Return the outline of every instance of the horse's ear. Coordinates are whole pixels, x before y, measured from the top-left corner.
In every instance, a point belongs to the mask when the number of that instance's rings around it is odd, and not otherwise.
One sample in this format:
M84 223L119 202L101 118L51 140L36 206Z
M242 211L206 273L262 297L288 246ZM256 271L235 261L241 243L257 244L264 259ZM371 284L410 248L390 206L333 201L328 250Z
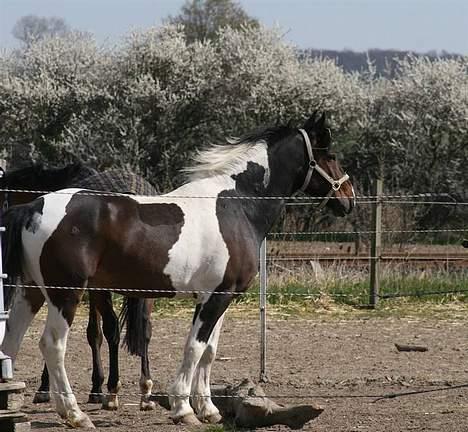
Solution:
M323 131L325 127L326 121L326 114L324 111L322 115L319 119L316 124L316 131L319 133Z
M304 129L307 131L312 131L315 127L315 123L317 114L317 110L315 110L308 120L304 123L303 129Z

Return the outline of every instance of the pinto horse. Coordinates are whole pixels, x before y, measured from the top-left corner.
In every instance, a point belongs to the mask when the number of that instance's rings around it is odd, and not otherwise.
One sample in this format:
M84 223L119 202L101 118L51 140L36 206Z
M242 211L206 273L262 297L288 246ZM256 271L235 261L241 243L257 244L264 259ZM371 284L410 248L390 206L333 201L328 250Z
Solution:
M218 423L221 417L210 396L210 375L216 352L224 314L232 300L246 290L258 271L260 245L284 206L286 199L300 190L313 197L324 197L325 203L338 216L348 215L355 203L352 184L329 149L331 136L323 115L317 122L314 114L300 130L287 126L268 128L201 152L196 157L198 164L188 169L188 182L170 193L156 197L133 196L117 197L102 196L79 189L69 189L46 195L29 204L11 209L5 217L8 232L6 262L9 272L22 277L24 284L36 283L48 301L48 313L45 328L39 344L48 367L57 411L73 427L93 427L91 420L80 409L70 386L64 364L67 336L84 289L100 288L111 289L128 296L153 297L174 297L178 295L188 295L196 298L197 305L179 369L169 390L172 420L187 424ZM11 313L17 327L11 324L2 347L3 352L15 358L26 328L33 314L18 307Z
M84 187L113 192L136 194L157 195L157 190L143 178L129 171L117 169L110 169L103 172L99 172L80 163L74 163L61 168L45 168L41 163L9 172L0 178L0 189L5 189L4 195L3 208L29 202L41 195L43 191L52 191L69 187ZM88 399L89 403L103 403L103 408L111 410L118 408L117 392L119 387L118 347L120 339L118 318L113 309L111 291L89 292L89 317L87 329L87 339L91 348L93 361L92 386ZM155 408L154 402L149 400L152 384L149 367L148 346L151 335L151 327L150 316L154 300L125 299L123 313L127 311L128 305L138 313L138 317L132 318L131 323L138 326L141 336L137 347L129 345L129 352L141 356L141 371L140 386L142 393L139 409L148 410ZM45 298L39 289L30 289L15 293L17 301L26 301L34 315L44 303ZM109 347L109 378L107 384L109 395L104 396L102 390L104 375L100 350L104 335ZM44 365L40 386L34 397L33 403L49 402L50 398L48 369ZM101 315L103 319L103 330L100 325Z

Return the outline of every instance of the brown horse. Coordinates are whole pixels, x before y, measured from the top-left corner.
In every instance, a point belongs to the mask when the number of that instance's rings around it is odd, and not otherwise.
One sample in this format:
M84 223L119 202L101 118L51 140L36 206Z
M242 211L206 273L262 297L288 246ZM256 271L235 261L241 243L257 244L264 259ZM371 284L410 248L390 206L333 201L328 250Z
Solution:
M6 267L11 274L20 276L25 284L36 283L48 301L48 315L40 346L49 370L57 412L71 425L78 427L93 427L89 417L80 410L68 380L64 364L67 336L84 289L102 288L111 289L128 296L151 297L173 297L177 295L188 295L196 298L197 303L191 329L185 345L184 355L175 379L169 390L172 417L175 422L198 425L200 421L218 422L222 419L210 396L210 374L215 355L224 314L232 300L248 288L258 269L260 245L284 206L285 199L301 190L311 197L325 197L323 202L339 217L348 214L354 206L354 192L350 181L329 149L331 137L323 115L317 122L314 114L300 130L288 126L271 128L250 134L227 145L215 146L198 154L198 164L189 169L189 181L171 193L157 197L113 197L98 195L79 189L69 189L46 195L29 204L12 209L5 216L7 231ZM2 348L3 352L15 358L23 335L33 315L19 305L11 311L10 324Z
M5 173L0 179L0 189L4 191L3 208L29 202L41 195L45 191L52 191L69 187L83 187L112 192L146 195L158 195L157 190L143 178L129 171L118 169L111 169L99 172L80 163L74 163L61 168L45 168L41 163ZM111 291L91 292L89 296L89 317L87 329L87 339L92 351L92 386L87 403L103 403L103 408L111 410L118 408L117 392L119 385L118 349L120 338L118 318L113 309ZM141 356L141 373L140 386L143 392L139 407L143 410L154 409L154 403L148 399L151 393L151 379L149 367L148 346L151 335L151 325L150 318L154 300L125 299L123 313L127 311L127 302L132 303L131 310L137 310L139 318L132 318L130 322L139 326L138 331L142 336L137 345L129 345L129 352ZM29 305L33 314L37 313L46 299L39 289L24 290L23 298ZM102 391L104 375L100 350L104 335L109 347L109 376L107 386L110 394L105 397ZM43 368L40 386L34 397L33 403L49 402L50 398L49 389L49 377L47 367ZM99 324L103 316L103 327Z

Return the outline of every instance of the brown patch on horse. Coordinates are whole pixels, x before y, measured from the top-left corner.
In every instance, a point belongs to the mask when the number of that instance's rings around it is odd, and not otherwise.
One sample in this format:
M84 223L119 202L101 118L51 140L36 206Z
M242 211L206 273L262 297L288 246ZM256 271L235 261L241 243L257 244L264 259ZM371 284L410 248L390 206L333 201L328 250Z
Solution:
M164 203L150 204L138 204L135 200L125 197L91 196L78 192L70 201L66 208L66 214L55 231L45 243L41 257L41 270L46 285L71 286L82 287L88 280L88 287L115 289L118 293L138 297L150 297L168 296L167 291L175 291L169 277L162 272L169 261L169 251L179 238L184 221L184 214L177 205ZM75 296L70 296L70 290L49 290L53 303L58 306L64 302L77 301L81 296L81 292ZM139 289L149 291L132 292ZM158 292L157 288L165 292Z
M175 204L163 203L156 204L142 204L137 207L141 221L154 227L161 225L182 225L184 220L184 215L180 207Z

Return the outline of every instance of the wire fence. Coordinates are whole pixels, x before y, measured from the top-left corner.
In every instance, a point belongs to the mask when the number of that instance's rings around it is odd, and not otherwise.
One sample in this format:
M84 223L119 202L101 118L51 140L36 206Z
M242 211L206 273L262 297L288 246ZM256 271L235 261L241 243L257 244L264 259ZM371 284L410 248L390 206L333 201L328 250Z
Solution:
M468 383L464 384L439 386L435 388L425 389L420 386L416 389L399 392L378 393L368 394L334 394L326 392L322 393L317 392L311 393L295 393L297 394L274 393L255 395L254 397L260 399L281 399L285 400L292 399L374 399L373 403L387 399L393 399L408 396L412 396L430 393L434 393L456 391L468 388ZM34 392L26 392L25 394L31 396L38 394L48 395L53 394L68 396L73 395L80 395L84 397L91 396L105 396L105 393L83 393L75 392L71 393L52 391L38 391ZM184 398L193 397L193 394L176 394L164 392L152 392L150 398L156 400L161 397L168 398L172 397L177 398ZM232 399L239 399L240 396L236 395L215 393L216 394L197 394L197 398ZM143 394L135 392L118 392L119 397L139 397Z
M390 204L399 203L466 206L468 202L462 201L451 197L451 201L445 201L441 200L441 196L452 197L446 194L426 193L420 193L416 194L393 194L371 195L355 195L356 201L364 201L363 204L372 204L377 199ZM177 199L201 199L232 200L276 200L296 202L295 201L303 202L303 205L310 205L327 198L332 200L335 199L341 199L334 196L315 196L315 197L303 195L289 196L263 196L239 195L233 196L211 195L178 195L172 193L163 195L151 196L138 195L155 201ZM43 195L51 194L62 195L71 195L76 194L78 190L81 196L119 197L123 198L134 197L134 194L102 191L96 191L79 188L71 188L60 190L47 190L7 188L0 188L0 193L13 193ZM437 199L439 200L428 201L428 199Z
M283 224L277 222L276 229L267 236L267 251L264 263L269 281L268 289L257 285L245 294L229 291L187 290L182 293L188 295L228 295L237 297L247 295L257 299L262 297L274 300L280 298L311 300L326 296L359 307L369 308L376 305L364 299L369 298L369 290L365 282L369 277L370 262L377 260L394 268L399 263L405 263L426 261L433 266L438 262L449 273L453 273L453 265L460 265L454 282L435 290L431 284L428 288L404 292L399 290L396 276L403 271L397 267L392 274L393 291L389 291L384 285L376 295L378 299L387 300L402 298L441 296L465 296L468 292L467 283L468 252L457 245L447 241L442 245L435 241L436 235L449 234L462 238L468 231L468 227L412 228L398 225L394 228L369 226L370 218L364 218L364 224L359 226L355 222L353 226L343 223L317 231L295 229L293 218L284 223L288 215L283 215ZM279 394L272 393L263 397L283 399L311 399L315 398L334 399L349 398L381 400L429 393L453 391L468 388L468 383L434 388L416 388L401 392L366 394L339 394L323 393ZM366 238L369 243L376 234L390 237L401 235L426 236L426 245L435 249L418 252L418 245L410 241L411 250L405 250L404 241L400 241L398 251L382 248L378 254L372 254L368 245L361 251L351 250L345 253L337 248L355 238ZM439 194L413 194L407 195L390 194L378 195L356 196L359 205L396 205L466 206L467 202L448 202L441 200ZM109 287L88 286L84 288L79 286L39 285L24 283L15 284L5 283L7 288L66 290L109 291ZM325 197L265 197L260 199L286 200L288 210L296 211L295 207L312 207ZM137 293L148 293L172 296L175 290L161 290L156 287L145 288L133 287L112 287L113 292L126 294ZM147 198L159 202L165 199L259 199L255 197L172 196L166 197L155 197ZM300 289L285 288L279 284L288 284L287 275L292 275L297 283L300 272L304 275ZM47 191L37 191L18 189L0 189L2 193L47 193ZM326 277L327 267L339 283L319 285ZM84 194L117 197L128 197L124 194L84 192ZM174 395L158 391L152 397L180 397L189 395ZM358 287L350 291L343 289L352 282L358 280ZM125 397L135 397L141 394L124 392L118 395ZM427 263L416 269L414 273L427 271ZM365 268L356 270L355 262L364 262ZM266 376L266 355L260 368ZM266 337L263 348L266 354ZM227 395L215 397L236 397ZM333 250L325 250L333 245ZM286 268L283 263L289 263Z
M315 231L291 229L298 226L297 220L302 217L300 209L298 218L295 208L284 211L282 223L276 223L276 229L267 236L268 247L264 264L268 267L268 273L304 272L304 286L298 292L288 288L286 292L276 289L264 293L267 298L285 296L289 298L317 298L326 294L334 298L347 298L354 299L368 295L368 291L339 292L341 285L337 284L334 289L315 288L321 284L317 277L318 272L323 274L325 265L332 273L340 265L341 275L336 276L336 280L347 279L346 268L355 273L357 262L361 269L361 279L365 279L372 263L376 261L394 267L400 263L443 267L463 269L468 266L468 253L464 249L438 244L434 245L434 238L441 235L461 236L468 232L468 228L452 227L431 228L405 227L396 225L391 228L369 226L369 218L364 217L354 222L352 226L348 223L337 224L345 229L336 229L314 227ZM382 205L390 204L390 220L397 204L456 206L466 206L467 202L460 201L447 194L423 193L413 194L384 193L372 195L357 195L356 200L359 204ZM273 200L284 200L289 204L299 204L313 208L316 203L327 197L316 197L296 196L292 197L210 196L179 196L171 195L144 197L148 202L153 201L198 199ZM394 298L465 294L466 289L446 289L402 293L401 291L377 293L377 298L388 299ZM112 291L119 293L147 293L156 292L160 295L173 295L175 290L162 290L157 287L112 287ZM378 254L372 254L369 244L377 233L387 239L390 244L396 237L400 240L398 248L382 248ZM13 194L74 194L78 189L55 191L9 188L1 188L0 193ZM79 194L94 196L122 197L129 198L127 194L108 192L81 190ZM413 242L409 242L411 250L404 249L405 241L412 236L416 236L429 247L421 249ZM213 292L208 290L185 290L184 294L207 295ZM48 289L76 290L84 288L72 286L44 286ZM90 291L108 291L109 287L95 287L89 286L83 289ZM215 295L242 295L242 293L215 291ZM352 249L352 242L368 243L361 252L358 244ZM260 290L255 288L246 294L253 297L260 294ZM313 267L313 279L306 271L306 267ZM24 288L38 288L34 285L19 284ZM347 245L348 251L343 251L343 245ZM363 302L360 306L367 306L369 302ZM461 278L465 276L461 270ZM298 265L304 266L299 270Z

